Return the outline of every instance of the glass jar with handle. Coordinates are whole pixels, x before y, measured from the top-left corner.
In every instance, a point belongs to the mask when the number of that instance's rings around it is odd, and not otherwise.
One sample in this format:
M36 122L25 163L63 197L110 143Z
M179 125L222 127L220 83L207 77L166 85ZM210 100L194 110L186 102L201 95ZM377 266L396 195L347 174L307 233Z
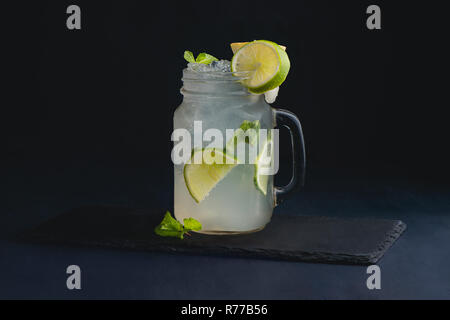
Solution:
M174 211L176 219L181 222L186 218L194 218L202 224L202 233L215 234L235 234L259 231L270 221L274 207L297 187L303 185L305 172L305 150L301 124L298 118L290 111L271 107L265 100L263 95L250 94L240 81L247 75L228 72L196 72L185 68L183 72L183 85L181 92L184 97L181 104L174 113L174 132L178 129L187 131L194 141L196 136L200 134L201 144L191 146L186 162L174 164ZM226 130L242 128L243 124L258 124L251 129L268 130L269 134L263 140L259 134L256 145L248 142L249 135L246 136L246 150L250 155L253 147L256 151L252 162L238 161L231 165L226 161L222 164L198 164L191 161L198 150L205 151L205 136L209 128L223 134L223 149L217 148L215 155L236 159L235 153L234 135L232 143ZM273 175L264 174L260 167L259 161L262 150L272 146L270 155L275 156L279 141L270 135L271 130L278 127L286 127L290 133L292 149L293 170L291 180L286 186L276 187L273 183ZM199 125L201 133L197 132ZM233 152L229 151L233 145Z

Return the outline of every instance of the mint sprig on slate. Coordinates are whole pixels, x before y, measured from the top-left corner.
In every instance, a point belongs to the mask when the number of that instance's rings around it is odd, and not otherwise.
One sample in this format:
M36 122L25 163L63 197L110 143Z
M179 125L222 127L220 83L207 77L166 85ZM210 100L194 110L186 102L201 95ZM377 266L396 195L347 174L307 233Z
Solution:
M183 219L184 225L171 216L171 212L167 211L163 219L159 225L154 228L155 233L161 236L168 237L176 237L182 239L184 238L184 234L188 233L190 231L198 231L202 229L201 223L196 220L192 218Z

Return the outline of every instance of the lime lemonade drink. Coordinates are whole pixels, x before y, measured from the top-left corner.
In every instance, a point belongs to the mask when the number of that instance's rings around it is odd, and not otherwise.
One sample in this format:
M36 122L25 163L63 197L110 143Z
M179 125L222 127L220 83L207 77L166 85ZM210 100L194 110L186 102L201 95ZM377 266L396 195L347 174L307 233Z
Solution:
M174 112L174 132L171 139L176 143L171 155L174 165L174 208L175 218L180 222L192 217L202 224L202 233L215 234L246 233L260 230L270 221L273 209L277 202L297 184L298 162L304 170L304 149L300 123L296 117L288 111L272 108L266 101L273 101L279 86L285 79L289 70L289 60L283 48L272 42L266 41L254 41L249 43L240 43L232 44L234 55L232 61L218 60L211 56L201 58L204 62L191 61L183 72L182 103ZM273 175L277 169L278 132L274 128L278 125L286 125L291 131L294 154L294 174L289 185L281 188L273 187ZM179 148L181 141L189 147ZM182 161L174 158L181 155Z

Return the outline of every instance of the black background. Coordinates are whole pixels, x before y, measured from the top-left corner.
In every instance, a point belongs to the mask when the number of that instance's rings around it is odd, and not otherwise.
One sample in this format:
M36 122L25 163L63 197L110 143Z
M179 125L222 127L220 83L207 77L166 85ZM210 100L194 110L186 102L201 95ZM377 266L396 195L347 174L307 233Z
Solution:
M274 105L289 109L298 115L303 123L310 169L358 170L357 174L445 181L448 176L446 147L448 135L447 121L443 114L447 107L438 94L446 82L439 82L437 78L443 67L436 62L444 54L439 44L443 41L439 8L406 2L386 3L382 1L382 30L368 30L365 25L368 1L318 1L274 2L230 1L203 3L161 1L144 3L140 1L116 1L76 2L82 9L82 31L67 30L65 9L71 1L39 1L6 12L15 16L7 31L12 41L5 49L13 55L6 63L14 70L8 83L13 87L5 93L12 98L4 101L2 109L6 132L6 158L17 166L26 166L38 163L69 168L94 165L145 166L151 168L165 180L171 180L170 137L173 111L180 103L181 71L185 64L182 55L185 48L197 52L205 51L222 58L232 58L228 43L258 39L270 39L287 46L292 65L288 78L281 88L279 97Z
M298 115L303 125L307 151L307 176L305 190L277 208L278 212L339 216L372 216L403 219L408 225L408 230L384 261L383 292L367 292L365 271L342 267L185 257L150 255L151 259L130 252L126 258L103 252L45 248L33 249L0 243L3 253L0 282L6 290L0 293L0 297L74 297L64 288L65 273L55 275L69 264L79 261L88 267L87 276L92 286L77 297L224 298L387 298L448 297L448 271L449 154L447 17L443 2L405 1L188 1L78 1L20 1L2 4L2 90L1 103L2 159L0 191L2 195L0 232L1 236L40 222L71 208L86 204L115 204L149 208L159 214L173 207L173 168L170 158L173 111L181 102L181 71L185 65L183 51L207 52L221 58L232 58L229 43L257 39L269 39L286 46L291 62L291 71L274 106L289 109ZM275 182L282 184L288 180L290 158L287 132L281 132L281 171ZM369 4L378 4L382 11L382 30L368 30L366 9ZM82 30L68 30L66 8L71 4L80 5L82 13ZM185 278L179 274L180 262L191 277ZM115 290L106 285L111 277L118 281ZM37 265L30 271L26 267L30 262ZM161 276L149 278L149 271Z

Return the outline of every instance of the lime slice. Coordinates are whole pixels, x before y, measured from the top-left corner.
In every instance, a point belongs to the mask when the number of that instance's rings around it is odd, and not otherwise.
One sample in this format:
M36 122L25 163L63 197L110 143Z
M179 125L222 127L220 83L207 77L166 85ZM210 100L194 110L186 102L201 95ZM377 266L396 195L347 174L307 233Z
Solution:
M264 40L256 40L243 45L234 55L231 62L231 72L253 71L250 78L243 81L243 83L252 93L263 93L273 89L281 85L285 80L290 68L290 62L287 54L279 45L273 42Z
M273 150L273 145L272 140L267 140L263 146L259 155L256 160L255 167L254 182L257 189L261 191L265 195L267 195L267 189L268 181L270 174L267 174L271 167Z
M243 46L249 43L247 42L234 42L236 43L231 43L230 46L232 50L233 54L234 54ZM285 52L286 51L286 47L281 45L279 45L281 49L282 48Z
M187 188L190 194L197 203L200 203L219 182L236 166L236 162L235 158L223 152L223 150L210 148L208 149L203 149L192 152L191 163L184 166L184 177ZM195 159L199 159L200 164L195 164Z

